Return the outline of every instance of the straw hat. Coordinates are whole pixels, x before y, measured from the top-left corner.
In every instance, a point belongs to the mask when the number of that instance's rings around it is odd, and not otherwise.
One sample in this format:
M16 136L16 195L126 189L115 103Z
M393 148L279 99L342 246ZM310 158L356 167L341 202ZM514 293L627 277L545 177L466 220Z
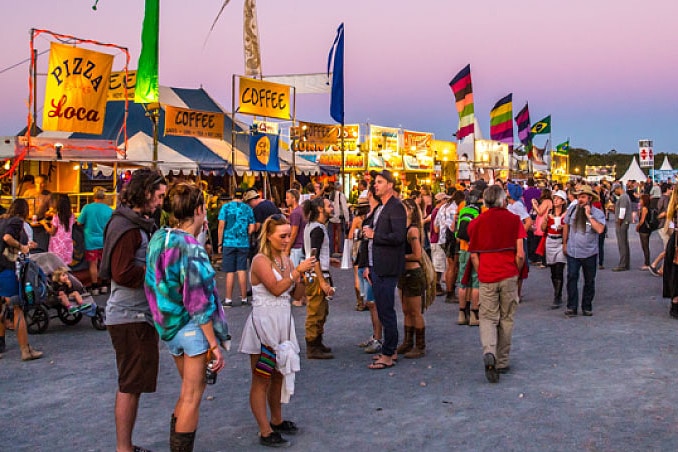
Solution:
M579 190L575 193L577 196L581 194L585 194L591 196L595 202L599 200L599 195L588 185L582 185Z

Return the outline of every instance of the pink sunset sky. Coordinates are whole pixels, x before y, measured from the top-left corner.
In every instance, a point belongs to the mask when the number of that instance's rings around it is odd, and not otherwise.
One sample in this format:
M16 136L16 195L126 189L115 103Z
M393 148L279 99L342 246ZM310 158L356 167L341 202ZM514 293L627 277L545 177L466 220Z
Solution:
M612 149L629 153L638 151L637 139L653 139L655 152L677 152L678 142L675 131L678 120L678 70L676 21L678 2L665 0L636 1L626 0L573 0L556 2L531 0L464 2L444 0L345 0L339 3L320 0L258 0L257 7L264 75L295 74L326 71L328 52L339 23L346 23L346 123L369 123L435 133L437 139L450 140L459 123L448 81L467 64L471 64L476 116L484 136L489 139L489 110L496 101L512 91L514 114L529 100L532 123L551 113L554 145L570 138L571 146L604 153ZM100 0L97 12L91 9L94 0L33 0L21 2L2 2L0 66L0 135L15 135L26 123L28 88L28 63L6 70L29 57L29 29L36 28L127 46L132 54L131 70L137 68L144 0ZM231 74L243 74L242 25L243 0L231 0L205 46L205 38L223 0L202 0L193 2L161 1L160 61L159 76L161 85L189 88L202 87L226 109L231 110ZM328 95L301 95L297 97L297 119L330 123ZM48 50L50 41L41 35L35 44L38 51ZM121 70L125 59L118 53L113 70ZM40 110L45 77L40 77L38 98ZM42 55L40 70L46 71L47 54ZM547 136L539 136L534 141L542 147Z

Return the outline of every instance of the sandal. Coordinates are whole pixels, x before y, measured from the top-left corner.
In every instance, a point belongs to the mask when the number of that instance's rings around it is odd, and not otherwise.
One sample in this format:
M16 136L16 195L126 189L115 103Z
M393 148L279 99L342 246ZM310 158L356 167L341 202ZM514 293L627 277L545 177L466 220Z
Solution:
M369 369L374 370L381 370L393 367L395 364L395 362L388 364L382 361L376 361L367 366Z

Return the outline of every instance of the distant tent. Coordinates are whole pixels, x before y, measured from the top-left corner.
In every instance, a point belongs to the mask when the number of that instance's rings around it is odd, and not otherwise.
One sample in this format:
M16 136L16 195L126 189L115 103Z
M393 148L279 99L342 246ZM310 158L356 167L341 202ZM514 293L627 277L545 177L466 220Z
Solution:
M636 159L635 154L631 163L625 174L619 179L626 184L630 180L641 181L645 180L647 176L645 174L640 167Z
M667 156L665 156L664 160L660 169L658 170L663 171L673 171L673 169L670 163Z

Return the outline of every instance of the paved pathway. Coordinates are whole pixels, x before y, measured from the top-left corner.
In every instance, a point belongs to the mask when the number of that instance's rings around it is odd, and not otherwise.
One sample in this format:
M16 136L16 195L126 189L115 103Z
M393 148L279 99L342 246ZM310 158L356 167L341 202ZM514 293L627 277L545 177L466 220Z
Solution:
M427 314L428 355L421 360L401 360L393 369L378 371L366 369L370 358L355 345L370 333L368 313L355 312L350 271L334 271L339 292L332 303L325 341L335 349L335 361L302 361L302 371L297 375L296 392L283 414L298 423L302 431L293 438L293 449L310 451L379 450L625 451L674 450L678 449L678 398L676 370L678 359L678 323L668 317L668 300L661 299L661 280L638 270L642 255L636 233L631 233L632 268L629 272L611 273L618 256L612 228L606 243L606 270L599 271L593 317L566 319L562 312L549 310L551 295L548 269L532 269L525 285L525 300L517 312L510 373L493 385L485 380L477 328L456 325L457 306L438 299ZM0 447L4 450L49 451L109 451L115 448L113 404L116 379L113 353L107 333L94 330L87 321L68 328L54 318L46 334L31 337L31 342L46 354L46 359L22 364L13 332L8 334L8 349L0 363ZM248 405L250 373L247 357L232 351L227 356L227 368L220 374L216 385L208 388L202 406L195 451L259 450L257 429ZM162 345L158 393L142 396L134 442L154 450L168 450L169 417L178 394L179 379L169 354ZM236 348L248 308L236 306L227 310ZM294 308L298 338L303 342L304 309ZM653 256L662 247L655 233L652 239Z

